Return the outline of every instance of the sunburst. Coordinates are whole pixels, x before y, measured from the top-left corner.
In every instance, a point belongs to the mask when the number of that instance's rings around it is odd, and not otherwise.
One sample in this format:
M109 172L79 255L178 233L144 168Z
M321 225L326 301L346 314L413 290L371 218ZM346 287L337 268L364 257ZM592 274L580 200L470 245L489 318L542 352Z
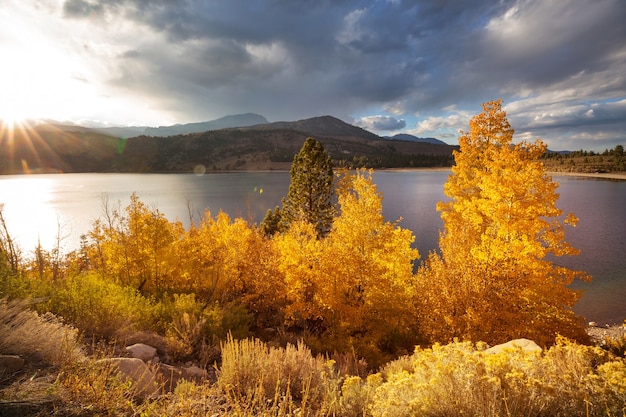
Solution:
M0 167L4 172L30 174L29 163L29 159L36 167L44 167L40 151L48 149L48 145L42 138L38 131L31 126L31 123L26 119L6 117L0 119L0 154L3 160L0 163Z

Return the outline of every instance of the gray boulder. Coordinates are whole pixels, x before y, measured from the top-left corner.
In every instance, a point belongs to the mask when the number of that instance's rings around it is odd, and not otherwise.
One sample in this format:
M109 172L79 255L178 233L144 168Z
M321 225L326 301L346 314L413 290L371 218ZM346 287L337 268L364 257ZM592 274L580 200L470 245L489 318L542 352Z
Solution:
M159 387L156 381L155 375L152 371L141 359L135 358L105 358L97 362L101 363L108 364L118 370L123 378L125 378L131 381L135 396L142 398L146 398L154 395L159 392Z
M178 385L179 381L183 379L183 371L179 368L163 363L159 363L157 369L157 374L160 378L161 384L166 392L173 392L177 385Z
M146 363L151 361L156 355L157 349L151 346L141 343L136 343L136 344L126 347L126 351L129 353L132 358L136 358L141 360Z

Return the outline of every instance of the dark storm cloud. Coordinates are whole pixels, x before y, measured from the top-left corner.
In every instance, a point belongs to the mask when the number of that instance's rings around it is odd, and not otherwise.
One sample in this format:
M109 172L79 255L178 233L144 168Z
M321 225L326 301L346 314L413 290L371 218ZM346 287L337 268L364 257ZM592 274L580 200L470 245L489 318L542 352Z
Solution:
M291 81L295 83L308 83L311 88L324 90L339 107L372 100L382 102L399 99L415 88L430 74L439 72L431 48L429 38L438 39L442 29L438 24L446 22L452 27L459 26L465 12L461 9L440 9L427 3L363 2L325 2L277 1L255 2L231 1L227 2L147 1L125 2L110 1L93 3L93 7L117 11L119 18L131 18L163 34L173 48L184 52L183 56L173 56L161 45L161 54L148 54L154 61L153 68L171 67L159 60L175 58L186 79L207 80L206 73L214 74L208 80L219 79L218 72L225 78L249 72L251 76L257 76L258 66L265 65L249 51L250 46L278 45L284 52L284 59L280 68L275 69L292 76ZM176 82L177 72L167 72L157 75L159 85ZM258 78L260 84L273 75L260 73L266 78ZM207 84L200 83L199 87L206 88ZM192 67L197 74L190 74ZM438 41L431 45L437 48Z
M441 116L442 109L454 106L461 111L478 110L481 102L500 97L510 106L509 115L517 107L522 113L516 116L527 132L546 127L542 109L551 108L553 126L576 126L590 121L579 114L582 105L597 106L592 125L619 123L600 110L607 100L616 102L626 97L626 24L626 3L622 0L564 0L558 1L524 0L443 2L438 0L402 1L398 0L308 1L301 0L225 1L157 0L66 0L64 14L75 19L96 14L112 28L116 22L129 22L146 31L118 57L117 72L109 78L117 86L166 98L168 108L192 119L231 112L256 111L271 119L291 120L322 114L331 114L349 120L367 108L379 107L404 118L419 114L426 126L436 126L425 119Z
M399 130L405 128L406 124L405 120L401 119L397 119L391 116L384 116L378 115L376 116L367 116L360 119L356 121L355 125L362 127L366 129L377 131L390 131Z

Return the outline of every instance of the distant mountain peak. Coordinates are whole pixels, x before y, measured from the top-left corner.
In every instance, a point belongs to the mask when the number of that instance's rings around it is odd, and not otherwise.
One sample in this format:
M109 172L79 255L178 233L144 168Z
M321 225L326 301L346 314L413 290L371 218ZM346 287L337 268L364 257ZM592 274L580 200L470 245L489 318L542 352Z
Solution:
M390 137L386 137L387 139L394 140L400 140L414 142L420 142L441 145L447 145L447 143L435 138L430 137L426 138L417 137L413 135L407 134L397 134Z
M246 113L237 115L229 115L211 121L183 124L179 124L171 126L149 127L145 129L144 134L150 136L172 136L181 134L198 133L215 130L231 128L267 124L268 122L266 118L260 115L253 113Z
M284 121L269 123L263 126L258 127L264 130L273 129L289 129L306 133L318 137L330 136L339 137L359 137L374 140L380 139L380 137L364 129L347 123L333 116L325 115L289 122ZM246 131L251 127L245 127Z

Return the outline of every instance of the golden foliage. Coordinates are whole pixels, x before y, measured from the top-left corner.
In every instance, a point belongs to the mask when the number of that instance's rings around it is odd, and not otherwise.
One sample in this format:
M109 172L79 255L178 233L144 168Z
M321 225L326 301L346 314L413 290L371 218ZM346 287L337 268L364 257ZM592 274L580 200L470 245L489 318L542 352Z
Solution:
M450 415L485 416L525 416L532 415L555 416L587 415L591 416L622 415L626 406L626 379L622 378L626 369L626 362L622 359L611 358L602 349L584 346L560 338L558 344L543 353L526 352L519 348L502 350L499 354L486 352L484 344L473 345L469 342L454 342L447 345L435 345L429 349L417 349L409 359L411 367L390 365L384 382L376 391L369 409L373 416L411 416L415 415L434 416Z
M181 222L171 223L157 210L151 210L141 201L137 195L133 193L130 204L126 208L124 213L117 209L110 210L106 206L105 221L97 219L89 235L94 244L87 250L94 266L105 273L114 276L122 286L131 286L139 290L159 293L166 290L166 281L169 275L168 252L173 242L180 238L183 228Z
M415 341L410 334L414 316L413 303L414 291L413 262L419 258L418 251L410 246L415 238L410 230L399 227L397 223L385 221L382 210L382 195L378 193L370 172L362 170L346 175L340 181L337 192L340 211L324 244L319 288L327 316L329 341L351 340L349 338L366 339L358 350L365 355L364 347L369 344L376 350L389 351L406 347L411 348Z
M398 227L396 223L385 222L382 212L382 198L372 181L371 172L358 171L342 178L337 190L340 213L334 220L332 227L326 238L319 240L315 228L305 221L295 221L289 229L273 238L275 253L279 261L278 271L284 276L287 324L292 327L303 329L305 333L316 337L321 349L348 352L353 349L377 363L381 359L375 357L382 351L412 347L415 342L415 333L411 331L414 319L413 302L413 261L419 257L417 251L411 247L414 237L409 230Z
M460 151L455 153L455 167L443 190L451 200L437 204L446 228L440 236L440 254L431 254L419 273L421 293L423 331L433 340L448 341L454 338L500 342L519 337L531 338L542 344L551 344L558 333L581 339L586 338L580 322L571 309L582 294L567 287L576 278L589 278L582 272L559 267L549 258L579 253L565 240L565 224L575 225L577 219L571 214L561 221L562 211L556 207L558 186L547 174L538 158L546 151L543 142L512 144L513 130L508 122L500 100L483 104L483 112L470 120L470 131L459 137Z

